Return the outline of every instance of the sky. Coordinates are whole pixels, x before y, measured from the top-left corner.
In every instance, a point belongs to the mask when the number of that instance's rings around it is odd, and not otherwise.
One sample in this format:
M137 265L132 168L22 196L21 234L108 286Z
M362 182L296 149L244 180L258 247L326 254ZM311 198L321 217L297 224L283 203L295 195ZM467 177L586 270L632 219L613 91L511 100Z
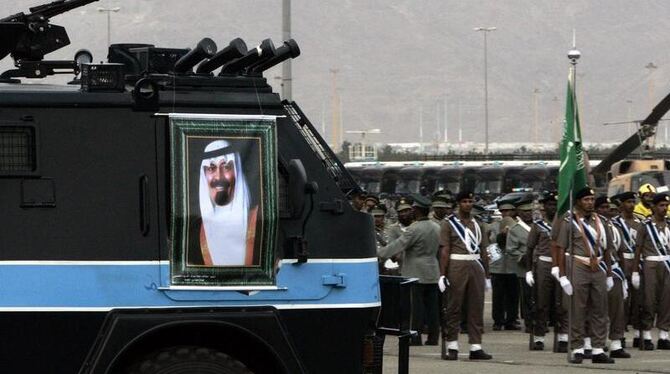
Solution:
M587 142L613 142L625 140L635 125L606 126L602 123L644 119L652 106L670 92L668 81L670 74L670 1L595 0L591 1L377 0L292 0L292 36L299 44L303 54L293 61L293 98L330 141L334 109L332 70L337 70L336 80L340 110L343 131L381 129L381 133L367 136L372 141L386 142L447 141L483 141L485 124L484 85L484 36L475 27L497 27L487 35L487 67L489 134L490 142L553 142L560 137L569 64L566 54L572 45L573 29L582 58L578 62L577 89L584 137ZM107 18L97 7L121 7L120 11L111 15L111 42L151 43L161 47L193 47L203 36L214 39L221 49L234 37L242 37L250 48L269 36L279 46L282 40L281 0L200 0L187 2L174 0L102 0L52 19L52 23L67 27L72 44L48 57L54 59L70 58L79 47L91 50L96 61L106 59ZM40 3L32 0L0 0L0 7L8 16ZM264 75L279 92L281 70L275 67ZM0 62L1 70L12 67L9 57ZM357 141L359 134L344 134L346 138ZM665 124L661 125L659 141L663 141ZM644 68L652 62L656 69Z

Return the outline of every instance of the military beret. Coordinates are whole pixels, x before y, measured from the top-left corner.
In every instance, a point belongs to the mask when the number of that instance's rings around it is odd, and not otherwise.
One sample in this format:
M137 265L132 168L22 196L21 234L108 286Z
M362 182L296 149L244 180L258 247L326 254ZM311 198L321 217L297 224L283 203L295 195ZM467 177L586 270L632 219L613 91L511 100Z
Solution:
M446 208L450 207L449 200L441 196L433 196L432 199L432 207L437 208Z
M608 204L610 203L610 199L606 196L600 196L595 199L595 203L594 207L597 208L601 206L602 205Z
M611 199L613 200L618 204L620 204L628 200L634 200L637 198L637 194L635 192L629 191L612 196Z
M396 206L396 210L399 211L407 209L411 209L412 205L412 200L407 197L402 197L397 201Z
M413 194L412 196L413 202L412 206L414 206L427 209L430 208L431 204L431 200L426 197L423 196L418 194Z
M461 191L457 194L456 199L456 201L460 201L459 202L464 199L474 199L474 193L471 191Z
M370 214L374 216L382 216L386 215L387 209L385 205L381 204L377 204L370 210Z
M558 195L557 191L545 191L541 196L539 200L540 203L543 203L551 201L557 201L558 197Z
M593 196L595 195L595 191L591 188L587 186L579 190L575 193L575 197L576 199L580 199L589 196Z
M664 193L660 193L662 194L656 194L653 199L652 203L655 205L661 202L670 202L670 196Z

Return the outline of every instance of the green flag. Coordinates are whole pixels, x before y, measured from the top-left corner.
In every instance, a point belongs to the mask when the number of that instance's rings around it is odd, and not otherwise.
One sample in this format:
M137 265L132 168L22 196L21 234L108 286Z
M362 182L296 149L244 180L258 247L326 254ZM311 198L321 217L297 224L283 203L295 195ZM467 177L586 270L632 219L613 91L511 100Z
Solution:
M562 214L571 209L570 204L570 197L571 191L577 191L586 186L587 186L587 180L584 155L582 148L582 140L578 113L575 89L575 70L573 66L570 70L568 83L566 105L566 110L563 136L560 145L560 165L558 179L559 192L557 210L557 214Z

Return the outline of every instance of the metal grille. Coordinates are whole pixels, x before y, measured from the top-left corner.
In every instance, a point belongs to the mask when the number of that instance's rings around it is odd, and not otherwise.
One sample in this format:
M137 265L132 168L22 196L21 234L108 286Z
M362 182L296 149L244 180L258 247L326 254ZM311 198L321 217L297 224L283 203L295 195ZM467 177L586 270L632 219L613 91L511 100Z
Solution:
M351 176L341 163L322 137L318 133L296 103L284 101L283 103L285 110L293 121L312 150L321 161L326 170L343 192L347 194L360 188L355 182Z
M23 126L8 126L4 127L0 127L0 172L4 173L19 172L30 172L36 170L35 141L34 128Z

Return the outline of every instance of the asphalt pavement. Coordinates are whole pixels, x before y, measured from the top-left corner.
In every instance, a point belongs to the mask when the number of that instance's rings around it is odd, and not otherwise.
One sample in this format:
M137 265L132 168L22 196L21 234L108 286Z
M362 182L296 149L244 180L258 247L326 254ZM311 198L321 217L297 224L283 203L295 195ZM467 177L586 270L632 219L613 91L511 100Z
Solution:
M490 309L490 293L487 293L487 301L485 305L485 334L483 338L483 349L494 356L491 361L468 361L468 352L467 335L461 334L459 340L461 351L458 361L445 361L440 359L440 346L410 346L410 373L482 373L491 374L520 373L563 374L576 372L583 373L670 373L670 350L640 351L631 347L633 336L632 330L626 333L627 350L633 357L629 359L616 359L616 364L592 364L589 359L578 365L568 363L565 353L551 353L553 334L547 335L545 351L528 351L528 334L517 331L492 331L492 325ZM384 348L384 374L398 373L398 341L397 337L387 336ZM655 343L657 331L651 332Z

